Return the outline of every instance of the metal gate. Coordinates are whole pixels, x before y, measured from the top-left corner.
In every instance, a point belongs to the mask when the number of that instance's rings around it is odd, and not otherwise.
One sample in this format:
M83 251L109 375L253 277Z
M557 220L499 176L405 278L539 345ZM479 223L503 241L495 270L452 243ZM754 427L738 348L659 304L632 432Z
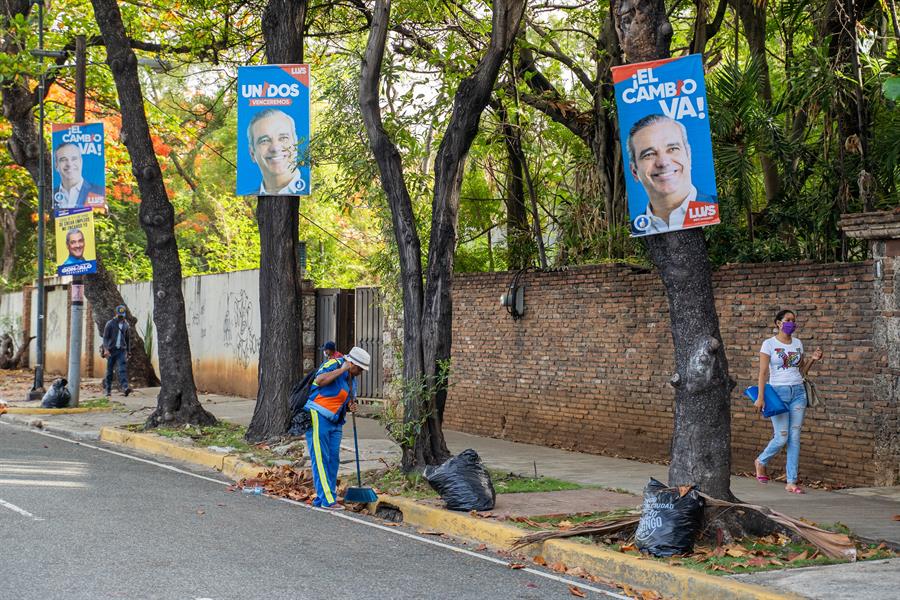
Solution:
M316 293L316 365L321 364L323 358L321 353L318 349L327 341L335 341L338 351L346 354L354 344L354 313L355 295L353 290L345 289L318 289Z
M371 287L356 288L355 311L355 333L356 345L367 351L371 357L370 369L361 376L359 387L359 397L367 399L383 399L383 364L382 360L383 346L383 333L384 325L379 288Z

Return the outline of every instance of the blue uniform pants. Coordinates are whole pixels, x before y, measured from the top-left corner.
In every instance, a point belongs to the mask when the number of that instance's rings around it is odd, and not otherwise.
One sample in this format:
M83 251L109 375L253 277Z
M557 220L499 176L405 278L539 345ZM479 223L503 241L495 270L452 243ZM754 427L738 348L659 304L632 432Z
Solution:
M334 423L323 417L316 410L310 410L312 425L305 433L311 464L312 475L316 491L316 497L313 502L313 506L329 506L335 503L337 499L337 477L339 466L339 458L340 444L342 437L342 424Z

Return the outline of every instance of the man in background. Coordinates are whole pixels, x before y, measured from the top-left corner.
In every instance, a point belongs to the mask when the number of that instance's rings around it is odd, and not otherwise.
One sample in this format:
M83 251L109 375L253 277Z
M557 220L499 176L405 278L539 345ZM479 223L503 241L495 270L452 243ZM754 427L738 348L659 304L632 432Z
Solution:
M115 317L108 321L104 328L101 350L101 356L107 359L107 371L103 382L106 398L110 397L114 370L118 372L119 384L120 388L126 397L132 392L128 382L127 371L127 361L131 355L131 343L130 326L126 318L127 311L125 305L118 305L115 310Z

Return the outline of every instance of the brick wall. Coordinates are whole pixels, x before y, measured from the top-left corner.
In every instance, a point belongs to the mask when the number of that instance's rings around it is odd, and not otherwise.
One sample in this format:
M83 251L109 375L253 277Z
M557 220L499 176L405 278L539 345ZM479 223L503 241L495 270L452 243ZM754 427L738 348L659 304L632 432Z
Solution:
M477 434L592 453L652 460L668 459L675 395L668 383L673 366L667 302L657 273L624 265L604 265L525 275L525 318L515 322L498 303L513 275L509 273L460 275L455 279L451 392L445 415L447 427ZM875 319L885 313L877 301L873 262L846 264L778 263L724 266L713 275L718 309L731 375L738 383L732 395L733 468L736 472L752 470L752 462L771 436L771 424L757 416L740 392L756 382L760 342L773 333L772 316L782 306L797 310L799 328L797 334L809 350L821 345L827 358L812 371L826 406L808 410L804 426L800 477L856 485L890 484L897 478L896 427L885 443L885 423L897 423L897 398L884 398L875 381L897 376L888 366L886 352L875 339ZM777 470L783 469L783 455L769 465ZM893 452L884 453L884 444L893 444ZM893 272L887 272L883 282L893 281Z

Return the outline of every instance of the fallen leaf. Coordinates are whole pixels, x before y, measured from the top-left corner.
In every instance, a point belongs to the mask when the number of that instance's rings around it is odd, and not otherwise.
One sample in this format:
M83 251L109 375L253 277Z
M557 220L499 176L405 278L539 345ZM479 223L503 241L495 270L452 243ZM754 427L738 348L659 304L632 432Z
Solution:
M223 503L217 503L217 506L221 507L225 507L227 505Z
M761 557L753 557L747 561L749 566L753 567L760 568L764 567L770 564L769 558Z
M535 563L542 566L546 566L546 560L541 555L537 555L532 559L534 563Z
M526 565L522 563L517 562L513 562L508 564L509 569L517 570L526 568Z
M385 522L384 521L383 526L390 527L399 527L400 525L400 523L390 522Z
M684 496L691 490L691 486L679 486L679 491L680 497Z
M568 589L571 595L581 598L586 598L586 593L582 590L576 586L570 585Z
M739 558L748 555L748 550L740 546L732 545L725 548L725 554L732 557Z
M549 564L549 568L554 571L561 573L567 573L567 567L563 562L558 562L550 565Z
M487 548L486 544L481 544L474 548L475 551L483 551L487 549Z
M900 514L896 514L898 515L893 515L892 520L895 521L900 521Z
M201 516L205 514L205 511L203 510L196 510L197 514Z
M632 544L626 544L622 546L619 548L620 552L630 552L637 551L636 545Z
M789 555L788 559L790 562L794 562L808 559L808 551L804 551L797 554Z
M574 577L587 578L588 573L583 567L578 566L568 569L566 572L567 575Z
M641 594L642 600L661 600L662 596L659 593L652 590L642 590Z
M564 530L571 529L573 526L573 522L566 520L565 520L558 522L557 527Z
M423 535L431 535L438 536L442 535L442 532L433 530L421 529L420 529L416 532Z
M713 564L710 570L715 571L721 571L730 573L734 573L734 571L722 565L717 564Z
M530 582L526 584L526 587L535 589L539 587L538 585L532 582Z

